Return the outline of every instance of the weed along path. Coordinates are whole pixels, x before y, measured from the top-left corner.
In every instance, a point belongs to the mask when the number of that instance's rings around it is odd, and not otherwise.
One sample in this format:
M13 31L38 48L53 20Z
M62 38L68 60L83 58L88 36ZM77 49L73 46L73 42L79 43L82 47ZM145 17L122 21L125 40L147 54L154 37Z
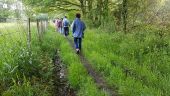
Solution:
M67 71L65 67L62 63L59 56L59 50L56 50L55 55L53 59L54 67L53 72L53 76L54 80L53 81L54 87L53 96L76 96L74 90L70 88L70 87L66 78L67 75Z
M79 58L81 62L86 69L88 73L94 80L99 89L104 91L107 92L108 95L111 96L118 96L118 95L114 88L113 88L109 86L108 85L106 82L106 81L101 74L94 69L91 65L90 63L81 52L79 55ZM73 41L69 38L66 38L72 47L74 50L74 45Z

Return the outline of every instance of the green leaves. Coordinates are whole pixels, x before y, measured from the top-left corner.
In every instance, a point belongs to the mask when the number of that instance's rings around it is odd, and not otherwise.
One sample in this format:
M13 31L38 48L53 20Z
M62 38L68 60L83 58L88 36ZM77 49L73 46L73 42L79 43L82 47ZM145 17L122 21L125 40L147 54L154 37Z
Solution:
M73 1L69 0L56 0L58 1L54 0L30 0L32 1L28 0L24 0L24 3L28 6L33 7L33 8L36 12L47 13L56 12L58 10L66 11L77 10L79 6L79 3L76 2L76 0Z

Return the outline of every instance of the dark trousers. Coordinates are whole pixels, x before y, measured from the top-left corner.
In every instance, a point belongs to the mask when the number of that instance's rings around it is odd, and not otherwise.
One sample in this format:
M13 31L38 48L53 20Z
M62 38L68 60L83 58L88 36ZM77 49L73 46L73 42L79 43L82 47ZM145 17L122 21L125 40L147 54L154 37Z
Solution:
M69 27L64 27L64 35L67 36L69 35Z
M81 48L82 38L78 38L74 37L74 40L75 48L81 50Z

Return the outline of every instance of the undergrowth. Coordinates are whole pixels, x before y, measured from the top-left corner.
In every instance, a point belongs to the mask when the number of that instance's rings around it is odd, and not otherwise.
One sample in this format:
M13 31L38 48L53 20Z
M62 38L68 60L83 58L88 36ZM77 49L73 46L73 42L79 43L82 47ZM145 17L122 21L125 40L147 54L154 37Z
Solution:
M164 34L160 34L158 30L156 28L151 30L151 29L144 28L145 30L138 32L132 32L128 34L125 34L121 32L106 33L101 30L87 30L83 44L83 52L88 59L90 60L93 65L93 67L103 74L110 85L111 86L115 85L118 89L120 95L121 93L124 96L142 96L140 95L149 96L166 96L170 95L169 92L168 94L170 88L168 83L170 79L169 71L169 39L168 34L166 31Z

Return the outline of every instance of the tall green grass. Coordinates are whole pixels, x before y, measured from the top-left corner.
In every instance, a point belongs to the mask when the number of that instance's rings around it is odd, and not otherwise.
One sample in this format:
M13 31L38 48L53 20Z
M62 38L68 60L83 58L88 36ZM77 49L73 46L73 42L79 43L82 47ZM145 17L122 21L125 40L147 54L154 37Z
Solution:
M31 26L32 37L31 48L31 54L28 52L30 52L27 46L27 33L24 26L17 24L11 26L11 24L10 23L7 27L9 28L0 29L1 33L0 40L0 87L0 95L7 96L45 96L49 96L52 85L51 83L52 81L52 62L51 58L47 57L48 53L41 50L41 47L39 43L38 44L38 39L36 35L36 30L35 26Z
M57 33L53 30L52 31L54 32L48 32L45 36L44 38L46 38L48 45L43 47L51 46L55 46L51 48L54 48L53 51L57 49L61 50L60 51L59 55L62 60L64 65L65 65L68 70L68 75L67 73L68 79L68 81L72 88L76 91L78 96L106 96L108 95L104 92L99 90L96 85L92 79L88 74L86 70L82 64L81 63L78 57L75 53L66 39L61 34ZM52 49L47 49L50 50Z
M158 34L159 31L155 29L155 30L142 31L138 32L130 33L126 35L120 32L110 33L109 34L98 30L88 30L85 35L85 38L83 44L83 49L84 53L88 59L92 62L93 66L94 67L106 77L110 86L116 85L117 88L118 86L119 93L126 96L142 96L140 95L149 96L168 96L169 94L168 92L170 88L169 87L169 79L170 75L168 75L169 71L169 59L168 61L169 53L169 40L168 33L162 37Z

